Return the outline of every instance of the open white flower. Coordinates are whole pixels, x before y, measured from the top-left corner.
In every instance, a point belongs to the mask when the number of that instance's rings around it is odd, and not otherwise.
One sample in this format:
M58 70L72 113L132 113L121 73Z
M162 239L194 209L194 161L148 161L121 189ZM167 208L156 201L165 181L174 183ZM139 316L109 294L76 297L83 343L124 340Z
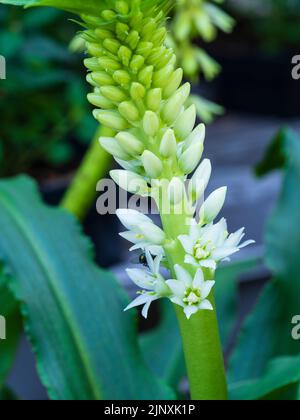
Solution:
M188 319L194 314L200 310L213 310L213 306L207 298L210 294L212 289L215 284L215 281L209 280L205 281L203 273L201 269L198 269L194 278L182 267L176 264L175 269L177 280L168 280L166 282L172 293L170 300L174 303L184 308L184 313Z
M142 315L147 319L149 308L152 302L160 298L166 297L170 295L170 291L166 283L164 277L160 273L160 265L162 257L158 256L153 259L149 251L146 251L146 256L147 262L149 269L128 269L126 270L130 278L141 290L138 292L139 296L130 303L125 309L125 311L137 306L144 305L142 312Z
M211 223L203 227L194 220L191 226L189 235L182 235L178 237L186 253L185 263L198 267L200 266L214 270L217 268L217 264L222 261L228 260L231 255L243 248L255 242L251 240L241 243L241 241L245 235L243 228L230 235L227 230L227 224L224 218L215 224Z
M128 231L120 233L120 236L134 244L130 249L131 252L138 249L147 250L153 255L164 255L163 245L165 241L165 233L157 226L153 222L150 218L139 212L135 210L127 209L121 209L117 211L117 215L121 222L128 230Z

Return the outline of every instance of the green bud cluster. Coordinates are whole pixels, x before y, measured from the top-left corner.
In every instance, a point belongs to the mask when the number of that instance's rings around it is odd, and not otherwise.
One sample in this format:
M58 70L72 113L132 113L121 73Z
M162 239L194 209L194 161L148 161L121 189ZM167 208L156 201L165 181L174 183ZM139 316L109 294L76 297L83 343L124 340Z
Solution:
M101 145L116 158L123 168L143 177L147 180L164 178L170 180L174 177L183 179L197 167L203 153L204 126L200 125L195 130L196 114L195 106L185 107L186 102L190 95L190 83L182 84L183 70L176 67L176 56L171 48L166 47L165 40L167 35L165 11L169 5L168 1L152 1L118 0L110 3L113 7L102 11L100 16L81 16L87 28L83 34L90 57L84 61L88 71L87 81L93 86L93 92L88 95L88 99L95 107L94 116L101 124L114 130L118 133L115 138L101 138Z

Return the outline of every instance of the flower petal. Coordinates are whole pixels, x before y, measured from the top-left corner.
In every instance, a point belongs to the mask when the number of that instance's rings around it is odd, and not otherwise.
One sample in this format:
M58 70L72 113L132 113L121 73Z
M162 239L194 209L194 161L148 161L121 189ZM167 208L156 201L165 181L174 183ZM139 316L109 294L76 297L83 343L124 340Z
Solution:
M205 300L199 304L198 309L201 310L214 310L214 309L212 305L208 300Z
M200 261L200 265L205 268L211 269L212 270L216 270L217 266L216 262L215 261L211 259L206 259L208 260L204 260Z
M193 287L199 289L201 288L204 282L204 278L203 271L200 269L198 269L193 281Z
M194 253L193 252L194 243L191 237L187 235L180 235L179 237L178 235L178 239L181 243L186 253L190 254Z
M144 306L142 310L142 315L146 320L148 316L148 313L150 306L152 302L158 299L158 297L154 296L151 298L150 296L149 299L145 305Z
M185 316L186 314L187 319L190 319L191 316L197 312L198 312L198 307L196 306L185 306L184 310Z
M127 269L126 271L131 280L139 287L143 289L149 290L153 290L153 277L146 272L148 271L141 269Z
M167 286L169 287L174 295L181 298L181 300L184 296L186 289L185 284L182 282L178 280L170 280L166 281Z
M215 281L210 280L206 280L208 281L203 282L200 288L201 296L202 299L205 299L210 295L211 291L215 284Z
M142 238L138 235L135 233L131 231L125 231L127 232L123 232L119 233L120 236L126 240L134 244L137 244L142 242L143 240L144 242L144 238Z
M183 282L186 287L190 287L191 286L193 281L192 276L188 273L189 272L179 265L175 265L175 269L177 280Z
M133 308L144 304L148 302L148 300L152 297L149 294L145 293L141 295L140 295L131 302L124 310L125 311L126 311Z
M184 262L187 264L197 267L199 266L199 264L196 260L195 258L190 255L186 255L185 258Z
M130 209L118 209L116 213L122 224L129 230L133 230L137 228L138 228L141 223L153 223L151 219L140 212Z

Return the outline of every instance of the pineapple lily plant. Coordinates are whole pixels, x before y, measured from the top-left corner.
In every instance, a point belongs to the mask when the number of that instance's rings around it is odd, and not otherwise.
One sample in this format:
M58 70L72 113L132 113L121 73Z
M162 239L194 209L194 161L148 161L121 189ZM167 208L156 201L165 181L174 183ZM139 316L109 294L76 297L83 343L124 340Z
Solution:
M152 302L162 300L173 308L177 318L192 400L226 400L229 396L217 316L216 300L219 296L217 267L252 241L243 242L244 228L230 235L224 218L218 219L226 197L227 187L221 187L203 200L212 170L210 160L202 159L205 135L204 124L196 125L196 110L194 105L186 106L190 93L190 83L183 83L183 70L177 67L174 51L166 45L167 18L173 2L166 0L63 0L7 1L1 3L58 7L78 15L88 55L85 64L91 89L87 99L95 106L94 116L107 131L107 135L99 138L100 145L115 158L121 169L111 171L111 177L122 188L132 193L153 199L160 213L161 226L156 225L151 218L135 210L119 208L117 215L124 226L121 236L132 244L132 250L144 251L147 264L144 268L127 269L128 276L139 288L137 296L130 304L110 274L100 271L90 259L90 248L79 232L76 222L65 210L44 208L29 181L22 178L0 186L3 218L10 223L0 240L1 257L4 261L2 287L10 286L7 293L12 294L21 305L26 327L37 357L40 376L52 399L176 399L174 373L167 375L165 371L170 362L173 341L178 343L178 328L168 327L159 338L157 330L153 335L137 339L132 308L142 306L142 316L148 317ZM14 193L14 188L25 189L38 210L33 224L30 206ZM235 390L235 396L252 390L239 384ZM168 352L161 368L151 364ZM273 383L268 371L260 388L262 395L264 382ZM25 256L15 262L15 247ZM42 288L37 298L33 277ZM44 237L50 223L54 228ZM87 176L95 168L85 168ZM240 269L230 272L235 277ZM220 300L226 302L225 291ZM15 312L10 309L8 315L14 316ZM11 213L15 205L19 209Z

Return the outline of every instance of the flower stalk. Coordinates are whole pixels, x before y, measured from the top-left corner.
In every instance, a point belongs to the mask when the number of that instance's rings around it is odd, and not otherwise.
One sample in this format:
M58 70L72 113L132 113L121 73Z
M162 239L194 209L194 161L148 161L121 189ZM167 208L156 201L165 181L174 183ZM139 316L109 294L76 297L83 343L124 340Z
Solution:
M214 223L224 203L226 192L225 186L214 192L202 205L199 214L197 210L197 201L202 198L211 174L210 162L205 160L200 164L204 148L205 128L202 124L196 126L196 106L186 106L190 93L190 83L182 84L183 70L176 67L176 57L173 51L165 45L167 31L165 25L168 10L172 2L168 0L119 0L109 2L110 7L100 7L97 16L82 15L86 30L83 34L90 57L84 61L89 72L87 79L94 89L87 99L95 106L94 116L101 124L118 134L99 138L102 147L111 154L123 169L111 172L112 178L123 188L130 192L154 199L160 212L163 227L156 226L150 218L134 210L119 210L117 214L126 229L120 235L133 244L131 250L140 250L146 254L147 267L128 271L128 275L139 288L138 296L126 309L143 305L142 313L146 318L152 302L161 298L168 298L174 303L182 336L192 398L197 399L227 399L225 372L213 295L215 272L218 264L247 244L239 245L243 235L243 229L229 236L225 220ZM167 280L160 273L161 263L169 269L170 276ZM187 190L185 184L188 178L196 170L190 185Z

